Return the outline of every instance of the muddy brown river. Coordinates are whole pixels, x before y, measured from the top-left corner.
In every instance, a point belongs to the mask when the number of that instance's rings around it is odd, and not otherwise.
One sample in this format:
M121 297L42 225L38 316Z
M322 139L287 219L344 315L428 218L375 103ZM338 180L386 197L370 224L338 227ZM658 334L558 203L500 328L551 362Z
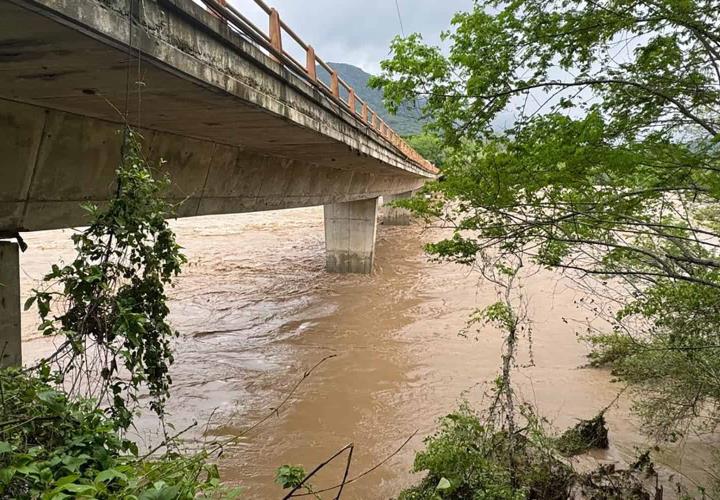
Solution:
M282 490L273 483L275 469L281 464L303 464L308 470L350 442L355 444L350 476L357 475L393 453L417 429L419 434L379 469L346 487L343 499L389 499L420 478L410 473L414 452L422 448L422 438L434 432L438 418L453 410L463 398L479 405L488 382L498 374L502 336L490 327L466 337L458 335L472 310L496 301L496 290L464 267L429 262L422 250L422 243L442 236L438 231L424 231L420 226L396 227L379 226L375 270L371 276L325 274L322 207L261 213L186 219L172 223L189 261L171 294L171 321L179 331L170 414L178 430L195 420L200 424L189 433L194 441L222 439L241 434L280 403L308 368L327 355L337 355L321 365L303 382L280 412L224 450L218 462L225 481L244 486L246 498L281 498ZM521 397L534 404L559 429L575 423L577 418L590 418L614 399L619 389L606 371L582 368L586 348L575 337L588 312L576 305L582 294L552 275L539 273L528 281L526 290L534 332L533 346L535 366L519 370L515 377ZM53 262L72 256L68 230L26 234L30 249L22 257L21 277L24 297ZM645 443L624 398L608 413L611 449L593 454L594 461L627 463ZM689 438L660 457L663 463L695 480L703 480L709 455L708 445L698 438ZM25 360L34 359L50 349L47 339L37 338L35 311L24 313ZM325 468L313 483L318 488L336 484L342 475L342 463ZM156 438L150 425L141 430L141 439L149 442Z

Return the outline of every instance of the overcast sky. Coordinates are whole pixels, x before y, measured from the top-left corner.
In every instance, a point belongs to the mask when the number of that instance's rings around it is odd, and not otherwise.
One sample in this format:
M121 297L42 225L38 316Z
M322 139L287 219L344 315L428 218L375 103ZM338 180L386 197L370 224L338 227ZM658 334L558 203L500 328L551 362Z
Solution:
M351 63L371 73L379 72L379 62L387 57L389 44L394 36L400 34L400 25L394 0L264 0L271 6L277 9L282 19L306 42L314 46L316 53L326 61ZM421 32L425 40L434 44L439 42L439 33L449 27L451 17L455 12L470 10L473 0L398 0L405 33ZM265 27L268 17L260 12L253 0L229 0L232 4L259 26ZM294 53L291 46L284 42L285 49Z

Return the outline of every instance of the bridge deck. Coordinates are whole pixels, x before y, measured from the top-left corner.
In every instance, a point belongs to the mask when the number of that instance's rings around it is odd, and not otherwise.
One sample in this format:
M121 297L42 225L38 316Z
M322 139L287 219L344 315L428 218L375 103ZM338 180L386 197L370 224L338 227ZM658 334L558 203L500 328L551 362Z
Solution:
M7 159L0 168L0 234L81 224L82 212L76 208L79 201L103 201L112 193L113 175L119 153L118 126L126 121L142 129L153 158L165 157L174 184L172 198L187 199L180 215L249 211L357 200L414 189L435 173L431 167L412 159L346 107L307 82L229 29L226 23L189 0L85 0L0 0L0 154Z

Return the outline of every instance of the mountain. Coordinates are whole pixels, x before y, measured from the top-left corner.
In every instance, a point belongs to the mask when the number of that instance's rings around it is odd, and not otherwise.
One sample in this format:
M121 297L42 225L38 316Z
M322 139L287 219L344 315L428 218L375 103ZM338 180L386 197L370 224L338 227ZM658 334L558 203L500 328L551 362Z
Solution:
M383 90L369 88L367 84L371 75L359 68L350 64L329 62L328 65L337 71L340 78L353 88L358 96L364 101L392 128L399 134L403 136L414 135L420 133L423 123L419 109L412 105L405 105L401 107L396 115L391 115L383 105ZM323 79L328 78L324 71L319 71L318 76Z

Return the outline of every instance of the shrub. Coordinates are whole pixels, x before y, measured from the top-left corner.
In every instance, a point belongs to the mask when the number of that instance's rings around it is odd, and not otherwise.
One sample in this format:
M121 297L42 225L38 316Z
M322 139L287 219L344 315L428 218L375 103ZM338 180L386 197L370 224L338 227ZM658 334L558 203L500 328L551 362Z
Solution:
M205 454L199 454L185 457L173 454L147 460L138 457L137 445L120 435L117 424L90 400L72 400L54 388L53 381L43 374L24 373L14 369L0 370L0 394L2 398L2 421L0 425L0 498L16 499L29 498L58 499L72 498L173 499L189 499L219 491L217 467L205 463Z
M401 500L428 500L442 498L477 500L484 499L512 500L528 498L565 499L572 484L572 470L547 450L545 437L535 419L530 417L524 431L520 431L515 446L515 453L511 455L510 440L506 431L498 429L490 419L486 419L471 410L467 405L443 418L438 432L426 440L427 448L416 455L413 472L428 471L419 485L403 492L400 496ZM517 484L513 485L510 470L511 460L517 472Z
M540 421L529 406L521 406L521 414L525 424L517 431L512 445L507 431L497 424L492 414L482 415L475 412L467 405L462 405L459 409L442 419L440 429L436 434L426 439L426 449L416 455L413 472L427 472L419 484L402 492L399 500L517 500L521 499L564 500L570 498L616 499L642 500L654 498L644 484L644 479L656 476L648 455L628 469L617 469L611 466L603 466L586 473L576 472L555 445L562 441L547 435ZM604 422L601 416L583 424L593 424L594 435L603 434L596 428ZM572 428L563 435L578 435L587 426Z

